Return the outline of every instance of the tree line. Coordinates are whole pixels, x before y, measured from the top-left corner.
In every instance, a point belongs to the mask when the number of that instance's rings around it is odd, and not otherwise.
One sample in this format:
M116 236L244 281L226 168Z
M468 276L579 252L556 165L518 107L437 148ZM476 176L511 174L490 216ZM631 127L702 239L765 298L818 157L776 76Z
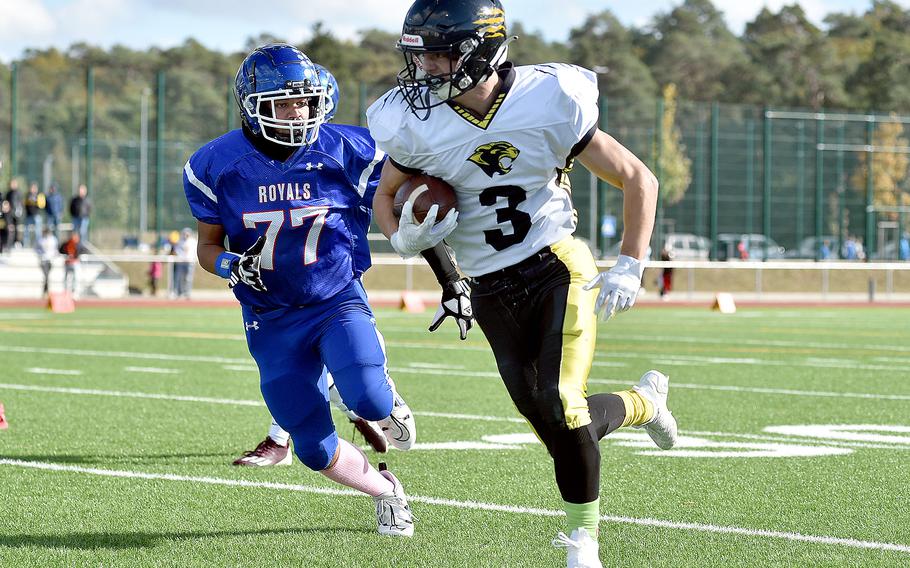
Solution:
M518 64L552 61L577 63L598 72L601 92L610 98L651 99L660 96L664 87L672 83L680 100L725 102L775 106L907 112L910 102L910 13L892 1L874 1L864 14L831 13L822 29L812 23L798 4L786 5L776 12L765 8L738 35L733 33L710 0L687 0L640 28L624 26L609 9L589 16L579 27L572 29L566 42L550 42L514 21L510 30L521 38L512 44L510 58ZM84 136L85 68L95 67L95 136L115 138L135 138L141 92L150 87L154 93L156 72L166 71L167 139L200 140L218 133L226 123L228 83L245 53L219 53L190 38L178 47L140 51L118 46L105 50L82 42L62 51L51 49L28 49L19 62L19 136ZM392 85L403 60L394 50L395 34L373 29L362 32L358 41L339 40L324 23L313 27L311 38L299 46L313 59L332 69L345 91L344 119L357 122L359 84L375 86L366 96L373 96ZM1 130L6 133L10 128L9 65L0 65ZM248 39L247 49L283 37L259 36Z
M510 59L516 63L570 62L595 70L603 96L627 102L619 107L630 117L635 106L653 110L655 99L665 99L660 165L669 204L681 200L690 183L692 166L673 126L676 101L708 101L744 105L909 114L910 106L910 11L889 0L874 0L863 14L830 13L821 28L812 23L799 3L760 11L739 35L730 30L712 0L684 0L671 10L657 14L643 27L624 26L610 9L589 15L580 26L571 29L565 42L554 42L514 21L509 25L519 40L510 45ZM257 45L289 39L262 34L248 39L242 52L224 53L208 49L193 38L176 47L135 50L120 45L106 49L80 42L64 50L31 48L12 64L0 64L0 158L10 157L12 121L16 122L19 174L35 180L48 156L54 155L55 180L65 182L86 139L87 71L92 69L92 133L96 191L111 195L98 213L117 225L129 224L136 215L133 193L136 178L142 101L147 102L149 140L169 143L164 174L167 192L179 187L180 168L189 153L200 143L240 124L231 93L232 78L243 57ZM375 29L363 30L355 41L338 38L326 23L316 23L308 40L297 45L308 55L331 70L341 84L342 100L335 121L358 124L365 106L392 85L404 61L394 47L398 34ZM178 190L166 195L163 210L179 211L183 200ZM16 65L17 112L11 108L11 66ZM10 168L0 169L0 184L8 181ZM163 86L164 97L159 102L158 87ZM157 176L153 160L150 175Z

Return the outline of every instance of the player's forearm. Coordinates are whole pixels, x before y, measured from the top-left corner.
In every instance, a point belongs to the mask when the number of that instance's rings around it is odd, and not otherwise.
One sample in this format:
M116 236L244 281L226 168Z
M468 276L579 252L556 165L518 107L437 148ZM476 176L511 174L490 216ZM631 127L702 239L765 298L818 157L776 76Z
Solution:
M633 257L640 260L645 259L654 226L658 191L658 181L646 168L634 178L624 183L623 215L624 227L621 250L621 254Z
M393 212L393 204L394 196L378 192L374 195L373 207L374 219L385 236L389 238L398 229L398 223Z
M444 242L440 242L436 247L422 251L421 254L428 263L441 286L457 281L461 278L453 259L449 251Z
M223 245L211 243L202 243L200 242L197 247L197 252L199 264L208 272L213 274L217 274L215 268L216 260L225 250Z

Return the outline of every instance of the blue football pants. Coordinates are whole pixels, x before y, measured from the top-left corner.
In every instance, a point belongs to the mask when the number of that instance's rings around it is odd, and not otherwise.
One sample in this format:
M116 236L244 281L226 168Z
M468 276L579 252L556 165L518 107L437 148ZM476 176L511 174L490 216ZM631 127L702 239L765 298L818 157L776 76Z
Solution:
M353 281L349 287L329 300L310 306L260 310L243 305L243 314L249 350L260 370L260 385L264 400L275 421L292 436L296 455L309 468L319 472L329 466L338 446L338 439L330 412L327 383L323 367L330 372L346 405L363 419L373 421L387 418L392 411L393 395L387 372L384 348L360 281Z

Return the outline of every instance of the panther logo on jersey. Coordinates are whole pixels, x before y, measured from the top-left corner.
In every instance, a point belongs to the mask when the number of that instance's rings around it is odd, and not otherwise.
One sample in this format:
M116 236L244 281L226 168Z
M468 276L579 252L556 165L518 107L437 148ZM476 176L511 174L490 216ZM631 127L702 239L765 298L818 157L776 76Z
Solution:
M473 154L468 160L479 166L489 177L493 178L495 174L504 175L511 171L512 165L520 153L518 149L509 142L501 141L483 145L476 148Z

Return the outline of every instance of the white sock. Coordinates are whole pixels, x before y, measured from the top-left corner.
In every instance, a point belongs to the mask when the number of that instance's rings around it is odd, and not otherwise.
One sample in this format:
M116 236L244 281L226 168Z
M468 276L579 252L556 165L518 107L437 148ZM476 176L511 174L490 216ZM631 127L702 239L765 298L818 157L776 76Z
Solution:
M273 419L270 427L268 436L279 445L286 446L288 445L290 434L279 426Z

